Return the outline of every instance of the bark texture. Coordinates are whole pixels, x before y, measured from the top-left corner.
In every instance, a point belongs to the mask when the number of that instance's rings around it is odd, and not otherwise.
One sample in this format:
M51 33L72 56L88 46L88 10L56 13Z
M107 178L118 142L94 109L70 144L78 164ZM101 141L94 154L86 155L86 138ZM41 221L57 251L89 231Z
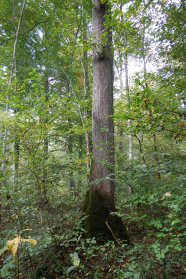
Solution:
M92 121L93 158L90 177L91 188L87 193L84 204L83 210L87 216L85 223L85 227L89 236L101 237L103 239L113 239L113 234L117 237L129 242L129 240L124 226L121 219L109 213L115 211L114 194L114 131L112 115L113 115L113 70L112 37L111 29L106 27L106 16L109 16L108 11L109 9L108 2L101 4L101 1L93 1L92 19L93 21L93 36L94 40L93 47L93 98Z
M104 24L106 15L108 10L108 6L107 3L101 5L98 0L93 9L93 34L94 38L93 59L93 98L92 125L93 133L92 131L93 145L93 154L94 160L90 180L91 181L102 179L101 182L93 185L93 189L100 191L105 195L107 195L113 208L114 203L114 186L113 179L103 179L104 178L110 176L114 171L114 139L113 120L111 116L113 115L113 58L111 48L112 35L110 30L105 28ZM103 32L106 39L107 39L106 43L103 43Z
M94 237L101 242L103 242L109 240L114 240L118 243L120 239L126 241L127 244L131 244L129 239L128 234L124 225L121 218L116 215L113 215L109 214L109 210L107 205L109 200L108 199L106 195L104 196L102 192L100 193L97 189L96 191L88 190L86 194L83 211L85 212L88 217L85 221L85 227L87 231L87 236L90 237Z

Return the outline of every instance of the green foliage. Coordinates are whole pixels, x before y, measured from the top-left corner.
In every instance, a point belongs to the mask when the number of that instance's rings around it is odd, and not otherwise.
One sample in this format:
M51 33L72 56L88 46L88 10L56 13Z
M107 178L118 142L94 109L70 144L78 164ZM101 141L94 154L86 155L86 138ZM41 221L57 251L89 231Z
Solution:
M15 267L15 259L11 259L13 260L9 260L9 262L4 264L4 265L1 270L1 277L4 278L11 278L11 275L9 270L12 269L16 268Z
M130 81L130 106L126 96L116 97L114 114L115 130L115 150L116 212L110 216L109 223L114 231L114 222L123 219L134 246L127 247L123 242L115 243L111 241L101 244L94 238L88 238L83 222L88 225L87 216L82 216L84 195L87 190L91 150L87 151L88 141L91 131L91 113L92 61L91 54L92 40L90 24L92 6L89 1L65 1L62 6L60 1L27 1L24 11L16 49L16 61L12 61L14 41L20 13L20 1L3 0L0 13L1 19L1 28L0 131L0 157L1 161L0 182L0 226L2 230L0 239L2 264L1 277L13 279L18 276L33 279L45 278L52 279L57 277L102 279L145 278L185 279L184 262L185 213L184 201L185 197L185 149L184 145L185 107L184 89L185 85L184 28L184 5L183 1L110 1L110 14L106 19L106 28L112 24L116 73L120 63L128 62L129 71L131 61L136 60L140 65L146 63L146 70L139 71ZM25 243L20 243L21 253L19 260L8 256L6 245L7 239L12 239L25 227L33 227L33 235L38 240L37 249ZM86 205L86 213L90 213L90 207L101 212L99 220L94 217L91 229L99 234L101 225L105 230L104 201L99 199L91 206L91 196ZM133 141L133 160L128 160L129 133ZM151 71L149 65L156 64L156 68ZM115 234L119 239L119 233L116 228ZM13 66L13 76L9 75ZM102 36L106 38L106 31Z
M72 271L79 266L80 262L80 260L78 256L77 252L72 253L74 254L70 254L70 256L72 260L73 265L66 270L68 271L66 271L68 275L71 271Z

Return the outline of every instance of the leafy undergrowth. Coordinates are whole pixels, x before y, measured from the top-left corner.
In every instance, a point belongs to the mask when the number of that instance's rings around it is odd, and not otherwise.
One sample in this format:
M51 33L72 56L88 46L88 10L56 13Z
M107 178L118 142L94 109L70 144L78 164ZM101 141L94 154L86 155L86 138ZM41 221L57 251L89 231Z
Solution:
M121 242L119 245L111 241L101 245L97 243L95 239L88 239L83 237L84 232L80 225L80 220L75 224L76 230L70 233L68 230L64 235L64 228L62 224L54 225L47 229L37 233L37 229L34 233L38 241L37 246L33 247L26 243L21 247L14 265L10 266L7 275L3 278L20 279L80 279L84 278L93 279L103 278L108 279L132 278L136 279L141 278L150 278L148 279L163 278L171 279L180 278L184 278L184 267L182 239L183 232L181 227L174 231L171 230L172 238L170 236L170 232L166 232L164 237L162 237L162 227L146 226L143 222L131 221L127 225L130 236L134 244L133 246L128 246ZM6 261L8 253L1 259Z
M121 279L125 278L134 279L181 279L186 277L184 262L184 241L185 233L184 214L185 210L184 203L185 196L184 191L184 187L182 187L183 176L182 174L166 183L163 179L157 181L152 180L155 190L151 187L141 186L139 181L139 187L136 185L135 193L129 196L118 187L118 202L116 207L120 209L117 213L123 220L133 244L132 246L128 246L121 242L117 244L111 241L100 245L95 239L89 239L84 236L85 232L81 225L83 217L80 208L84 195L78 196L71 194L65 194L58 200L53 200L44 208L38 208L37 204L33 205L33 200L24 200L22 205L19 197L17 201L14 199L14 208L11 201L7 206L7 210L9 214L3 216L4 218L1 246L4 247L7 241L13 239L23 230L23 239L35 239L38 245L34 246L28 242L20 242L18 250L13 260L10 251L5 251L2 255L0 263L2 265L1 274L2 278L11 279L97 279ZM19 210L15 211L15 203L19 204ZM33 230L25 230L26 227ZM178 182L180 186L177 189ZM144 176L142 182L144 184Z

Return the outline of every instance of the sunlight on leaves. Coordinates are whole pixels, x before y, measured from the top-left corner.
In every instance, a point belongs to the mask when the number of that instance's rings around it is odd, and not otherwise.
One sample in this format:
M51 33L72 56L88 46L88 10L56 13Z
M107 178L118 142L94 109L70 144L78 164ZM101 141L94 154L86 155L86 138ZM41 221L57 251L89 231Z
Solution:
M75 251L73 254L70 254L71 259L72 257L73 266L74 266L78 267L80 263L80 260L78 255Z

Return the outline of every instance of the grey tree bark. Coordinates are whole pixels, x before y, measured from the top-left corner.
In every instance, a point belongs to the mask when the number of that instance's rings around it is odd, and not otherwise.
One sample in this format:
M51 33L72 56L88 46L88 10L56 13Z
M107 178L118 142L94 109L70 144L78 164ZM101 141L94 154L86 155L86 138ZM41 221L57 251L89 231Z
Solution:
M85 227L89 236L102 237L102 239L115 239L120 238L126 240L129 244L129 239L126 231L121 219L115 215L110 215L110 212L115 211L114 190L115 186L114 181L114 130L112 114L113 116L113 66L112 35L111 28L106 26L106 16L109 17L109 8L108 1L101 3L101 0L95 0L93 3L92 15L93 27L93 98L92 121L93 156L90 178L91 189L87 193L84 204L83 210L87 216L85 223Z
M90 181L104 179L100 182L93 185L93 189L103 193L107 196L110 201L110 206L113 207L114 203L114 184L113 179L111 179L114 172L114 137L113 120L111 116L113 115L113 57L111 48L112 36L110 28L105 30L105 16L108 10L108 3L100 4L101 1L95 1L95 5L93 9L93 36L94 40L93 55L93 100L92 123L93 152L94 161ZM107 42L103 45L103 32L107 40Z

